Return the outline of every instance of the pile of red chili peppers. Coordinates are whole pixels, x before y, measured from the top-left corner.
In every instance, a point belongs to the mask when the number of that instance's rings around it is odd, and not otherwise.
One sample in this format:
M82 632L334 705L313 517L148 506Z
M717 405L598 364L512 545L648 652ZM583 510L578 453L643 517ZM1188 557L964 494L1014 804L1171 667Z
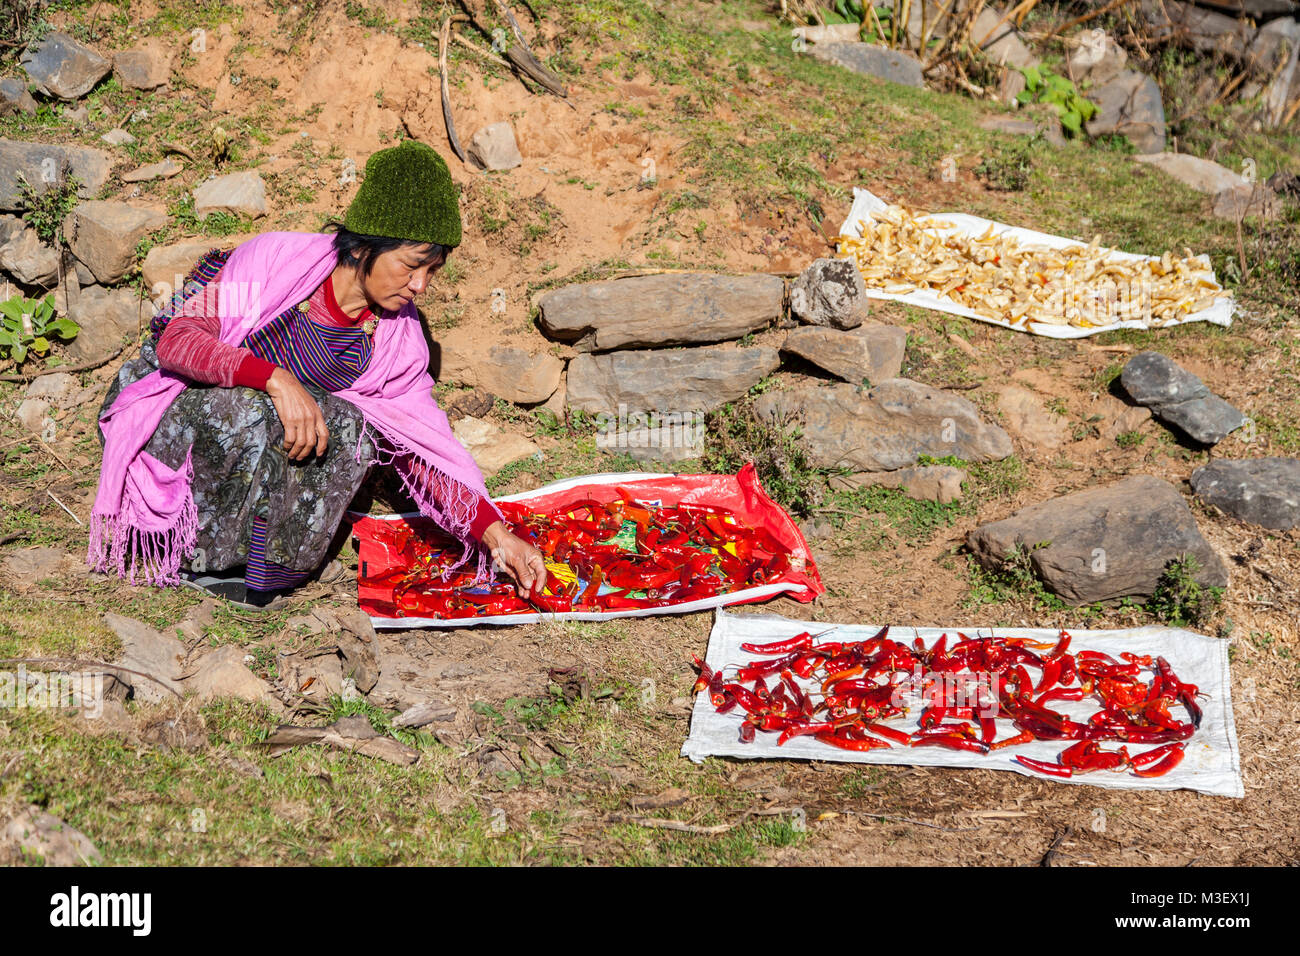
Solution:
M534 612L603 611L631 608L656 608L724 594L775 581L800 562L765 529L745 526L726 508L683 503L672 506L654 506L634 502L626 489L617 489L624 497L604 504L586 496L539 514L511 501L497 503L511 531L539 548L548 566L546 580L521 599L503 572L489 585L475 585L469 571L448 572L461 546L424 525L416 529L397 521L380 529L376 536L398 560L389 570L365 577L368 586L392 590L392 602L404 615L446 619Z
M730 671L732 664L714 672L696 656L700 674L694 693L707 691L717 712L744 711L740 740L752 743L757 732L779 733L778 746L797 736L810 736L831 746L856 751L897 746L936 746L983 754L1036 740L1072 740L1054 763L1016 756L1022 766L1056 777L1106 770L1158 778L1182 762L1186 743L1201 723L1197 686L1180 681L1165 658L1122 653L1119 660L1093 650L1069 651L1071 636L1062 630L1055 645L1018 638L971 638L958 632L951 648L945 633L928 650L919 637L910 646L889 639L887 626L869 640L814 642L820 636L808 633L766 644L741 644L742 649L761 658ZM923 699L918 730L909 734L879 722L905 713L903 694L910 691ZM1050 707L1054 701L1099 701L1101 708L1085 720L1076 720ZM1161 745L1137 755L1101 747L1102 741ZM1011 720L1019 733L998 741L996 717ZM1181 704L1189 720L1176 720L1169 708Z

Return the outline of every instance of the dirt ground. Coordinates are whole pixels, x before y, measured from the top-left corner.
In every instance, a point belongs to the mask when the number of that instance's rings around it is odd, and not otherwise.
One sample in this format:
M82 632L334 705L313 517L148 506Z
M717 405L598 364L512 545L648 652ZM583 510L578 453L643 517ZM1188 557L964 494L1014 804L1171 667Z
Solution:
M129 707L111 727L69 718L0 713L0 809L36 802L88 833L110 862L735 862L767 864L1038 865L1052 849L1052 865L1286 865L1300 860L1295 759L1300 738L1297 532L1265 532L1193 503L1198 525L1225 561L1231 578L1221 605L1199 629L1233 642L1232 676L1245 799L1065 786L1003 772L713 759L698 767L677 755L688 728L691 653L704 653L710 614L608 623L380 633L378 654L408 693L452 702L458 716L413 739L423 756L416 772L307 748L273 761L253 745L283 717L242 707ZM539 45L571 61L569 101L533 92L483 59L457 49L452 100L461 141L486 122L511 121L525 164L507 174L484 175L452 163L461 192L466 241L421 305L435 336L454 327L483 347L500 340L571 356L537 331L528 304L543 288L638 268L703 268L792 274L826 253L856 184L923 209L969 211L1048 231L1105 233L1127 249L1160 234L1225 260L1236 253L1230 227L1206 222L1203 198L1129 173L1125 158L1078 144L1039 157L1034 188L1022 194L992 192L970 170L997 141L973 127L985 107L952 95L900 93L811 65L786 77L785 33L760 3L670 4L670 12L629 16L610 3L540 4ZM1253 299L1247 286L1233 327L1109 334L1073 343L1040 339L952 317L882 304L875 317L910 331L904 374L933 385L954 385L998 421L994 389L1009 382L1029 389L1065 422L1066 441L1054 449L1017 441L1008 480L971 485L964 506L918 532L887 511L837 523L805 521L827 593L810 606L782 598L756 609L803 619L901 625L1119 627L1153 622L1142 608L1053 609L1029 595L998 592L981 601L963 539L970 529L1037 501L1142 473L1179 485L1210 458L1298 454L1300 393L1292 359L1299 328L1293 308ZM312 229L343 210L354 188L339 175L401 132L449 150L438 97L436 41L411 25L419 15L440 21L442 4L376 3L388 26L365 25L342 4L239 3L207 22L207 52L179 58L174 88L150 101L157 115L182 117L195 137L220 123L236 131L241 165L255 165L268 182L272 213L218 238L225 243L264 229ZM67 552L43 577L0 583L0 657L111 653L115 644L99 618L110 609L168 628L197 604L192 594L148 592L84 571L84 529L98 474L92 404L59 415L56 441L33 441L11 417L0 422L4 470L0 557L36 544ZM1233 436L1209 453L1181 445L1150 419L1112 427L1130 408L1109 388L1120 363L1146 347L1168 353L1259 424L1248 440ZM247 647L265 677L279 656L312 643L288 617L356 602L354 578L306 589L287 612L255 621L222 611L204 641ZM491 418L542 447L545 465L508 473L492 490L518 492L557 477L609 469L586 436L546 429L526 410L498 406ZM173 39L198 26L165 3L133 2L125 26L117 3L85 4L74 15L123 47L145 28ZM758 155L795 129L811 137L790 160L809 167L806 196L779 170L769 184L721 161L737 149ZM178 820L195 805L241 819L226 832L158 836L157 820ZM934 144L906 138L931 125L965 147L956 184L933 177ZM706 84L657 63L692 56L680 37L715 40ZM139 200L170 208L209 171L202 161L177 180L149 185ZM157 736L157 723L197 720L193 747ZM816 101L838 97L851 142L824 131L838 121ZM80 378L102 391L126 355ZM22 385L0 385L6 417L21 401ZM102 102L113 115L139 104L114 90ZM166 130L151 130L137 159L147 163ZM74 135L55 127L12 134L57 139ZM804 376L782 371L772 387L789 387ZM506 290L507 312L491 310L495 289ZM771 329L754 341L778 346L785 333ZM403 693L377 708L390 718ZM199 234L178 225L167 241Z

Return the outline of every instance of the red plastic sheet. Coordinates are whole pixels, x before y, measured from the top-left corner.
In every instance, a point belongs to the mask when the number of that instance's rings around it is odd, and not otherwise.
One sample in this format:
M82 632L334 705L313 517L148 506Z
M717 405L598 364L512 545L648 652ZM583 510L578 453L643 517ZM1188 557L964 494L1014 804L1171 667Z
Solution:
M442 581L437 569L461 550L430 521L416 514L385 516L352 515L359 559L358 600L377 627L445 627L524 623L544 619L594 620L684 612L765 600L782 593L801 601L811 601L825 590L803 536L790 516L764 493L751 464L735 475L683 475L635 474L596 475L557 482L532 492L497 499L508 519L521 521L526 514L554 514L584 498L603 506L621 500L645 509L674 508L712 509L726 516L727 526L755 530L766 544L761 554L778 553L760 581L730 582L721 592L693 598L691 586L671 586L665 603L652 607L637 606L604 608L574 600L572 610L544 610L550 589L539 595L540 605L525 606L502 595L504 586L468 586L464 574ZM576 578L576 594L588 593L591 576L556 563L549 566L560 573L548 579L556 584ZM636 553L635 527L628 526L608 540L631 554ZM597 587L603 599L618 589L603 581Z

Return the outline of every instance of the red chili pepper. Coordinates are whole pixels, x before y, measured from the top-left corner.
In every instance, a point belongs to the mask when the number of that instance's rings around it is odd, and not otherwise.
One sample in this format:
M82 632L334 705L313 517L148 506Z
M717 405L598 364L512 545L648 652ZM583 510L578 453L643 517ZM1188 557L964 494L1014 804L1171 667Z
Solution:
M811 634L805 631L791 638L764 644L744 643L740 645L742 650L751 653L763 655L786 654L797 649L808 646L812 640Z
M989 752L1011 746L1016 746L1021 744L1030 743L1036 739L1033 734L1027 731L1022 731L1014 736L1003 740L989 744Z
M843 749L855 751L867 751L872 749L887 748L891 746L888 742L868 737L860 740L855 740L827 733L816 734L817 739L836 747Z
M1065 778L1070 778L1073 774L1071 768L1038 760L1021 755L1017 755L1015 759L1020 763L1028 768L1048 775Z
M1134 774L1139 777L1148 778L1162 776L1177 767L1183 760L1185 753L1183 745L1175 745L1177 749L1171 750L1163 759L1151 766L1143 766L1134 769Z

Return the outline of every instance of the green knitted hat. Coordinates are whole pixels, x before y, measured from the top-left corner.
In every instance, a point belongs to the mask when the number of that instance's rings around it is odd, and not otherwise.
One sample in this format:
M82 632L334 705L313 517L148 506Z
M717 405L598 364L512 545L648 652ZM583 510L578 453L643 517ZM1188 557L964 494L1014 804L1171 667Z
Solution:
M457 195L446 162L431 147L412 140L405 140L400 145L374 153L366 163L365 178L344 217L344 227L350 231L365 235L404 239L421 243L437 243L451 248L461 243L462 227Z

